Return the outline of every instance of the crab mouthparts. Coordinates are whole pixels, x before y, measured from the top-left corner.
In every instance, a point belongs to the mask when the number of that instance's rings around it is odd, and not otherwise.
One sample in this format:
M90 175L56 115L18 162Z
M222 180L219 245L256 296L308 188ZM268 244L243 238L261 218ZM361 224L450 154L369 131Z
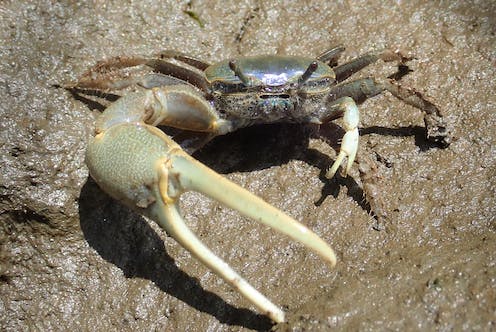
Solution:
M285 99L289 99L290 97L290 95L286 93L268 93L266 94L260 95L260 98L263 99L269 99L276 98Z

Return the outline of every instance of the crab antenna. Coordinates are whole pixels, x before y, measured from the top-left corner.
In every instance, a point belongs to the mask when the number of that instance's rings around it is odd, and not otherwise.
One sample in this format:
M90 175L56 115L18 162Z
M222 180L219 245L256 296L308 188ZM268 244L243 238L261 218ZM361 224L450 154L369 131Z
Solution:
M252 82L248 76L247 76L243 73L235 60L230 60L229 63L229 67L241 81L245 86L252 86Z
M318 67L318 62L316 61L312 61L314 62L311 62L306 70L301 76L298 80L298 86L300 86L306 82L316 70Z

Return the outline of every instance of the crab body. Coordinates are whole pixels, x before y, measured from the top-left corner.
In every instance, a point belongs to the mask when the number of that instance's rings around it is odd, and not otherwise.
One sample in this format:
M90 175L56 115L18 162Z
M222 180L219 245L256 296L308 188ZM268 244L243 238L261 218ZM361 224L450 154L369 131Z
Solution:
M211 87L213 106L225 117L235 122L237 128L254 124L278 122L307 122L312 118L317 118L315 113L320 109L324 108L323 103L335 78L334 72L331 67L319 61L317 68L305 82L299 83L298 81L309 67L316 60L311 58L284 56L266 56L242 57L236 60L239 67L249 80L249 85L241 80L230 67L230 61L226 60L208 67L205 71L205 75Z
M266 56L242 57L235 61L248 80L248 85L239 78L232 69L228 60L220 62L209 67L205 71L205 76L211 87L213 105L224 117L233 121L236 128L255 124L279 122L308 122L314 119L318 119L318 112L325 109L324 103L331 87L335 82L335 75L331 67L324 63L311 58L286 56ZM317 68L305 82L299 82L300 78L313 63L317 63Z
M267 225L301 243L315 252L332 266L336 263L335 254L327 243L310 230L287 215L198 162L189 155L213 138L249 125L274 122L325 123L339 117L343 117L342 126L345 131L338 156L325 175L332 178L344 159L348 159L345 173L352 167L358 147L358 133L359 113L356 101L372 97L386 90L398 98L424 112L428 139L445 145L449 144L449 136L438 108L415 91L402 88L394 81L369 78L348 82L342 82L362 68L378 60L403 62L406 58L388 50L370 53L337 67L333 66L345 48L335 47L314 58L273 55L254 56L222 61L211 65L176 51L165 51L153 57L119 57L98 63L69 88L81 90L117 90L136 85L142 87L112 103L97 119L95 133L88 145L86 160L91 175L102 189L125 205L154 220L171 236L194 256L237 290L261 311L277 322L284 321L284 312L256 290L203 244L187 227L179 211L178 198L184 192L190 190L198 191L238 211L245 216ZM136 66L151 67L155 72L139 77L120 74L120 70ZM156 126L170 126L184 131L171 138Z

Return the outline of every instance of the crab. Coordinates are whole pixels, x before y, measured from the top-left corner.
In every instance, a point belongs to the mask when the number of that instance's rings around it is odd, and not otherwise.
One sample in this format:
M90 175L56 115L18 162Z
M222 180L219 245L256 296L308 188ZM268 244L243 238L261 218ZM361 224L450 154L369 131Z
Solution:
M187 226L179 210L179 198L182 193L192 190L202 193L252 219L265 224L299 242L317 254L332 267L336 264L336 254L326 242L305 226L266 202L218 174L190 156L213 138L251 125L281 122L321 124L342 117L345 132L337 159L326 171L326 178L332 178L347 157L344 176L351 170L357 152L359 137L359 112L356 102L388 91L401 100L423 111L428 139L445 146L449 143L449 135L439 109L413 90L403 88L393 80L368 78L347 82L343 82L354 73L378 60L402 63L408 60L399 53L388 50L368 53L342 65L335 66L344 48L338 45L313 58L296 56L264 55L225 60L211 65L180 52L166 51L150 56L116 57L97 63L69 87L81 91L96 90L105 92L119 90L132 86L134 91L123 96L108 107L97 119L95 133L88 145L86 159L90 174L99 186L111 196L131 208L155 221L172 237L195 257L238 291L260 311L276 322L284 322L284 312L254 288L225 262L204 245ZM166 134L156 126L165 126L181 129L174 138ZM141 75L129 74L125 71L145 67L153 70Z

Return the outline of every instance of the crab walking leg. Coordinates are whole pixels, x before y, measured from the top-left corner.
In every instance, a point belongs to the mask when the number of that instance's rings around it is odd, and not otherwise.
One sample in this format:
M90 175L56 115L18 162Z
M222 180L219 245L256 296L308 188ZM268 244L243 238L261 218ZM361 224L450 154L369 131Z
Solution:
M142 65L146 65L163 74L171 77L169 80L161 80L164 84L168 85L175 79L183 83L188 82L208 93L209 89L208 84L202 72L209 64L193 58L181 53L172 51L165 51L157 54L158 58L143 56L120 56L100 61L84 73L75 84L68 84L67 88L93 89L106 91L107 90L120 90L125 88L134 84L149 86L150 80L154 80L154 77L148 78L134 78L118 71L122 69L136 67ZM179 64L171 62L170 60L178 60ZM181 63L187 65L182 67Z
M349 97L344 97L335 101L331 107L336 107L344 111L343 120L343 126L346 132L342 140L340 151L336 160L326 173L326 177L330 179L334 176L337 170L346 156L348 158L347 165L345 169L345 175L350 171L357 153L359 137L358 129L359 117L359 111L357 106L353 99Z
M91 89L104 90L102 91L113 90L121 90L138 82L138 80L126 76L118 72L119 69L135 67L146 63L147 59L142 57L128 57L118 56L106 60L100 61L95 65L86 71L78 80L75 84L69 84L67 88Z
M157 57L161 59L174 59L180 61L196 68L200 70L205 70L206 68L210 66L210 64L184 53L174 50L163 50L157 54Z
M380 59L386 62L391 62L395 61L399 63L403 63L411 59L403 56L401 53L386 49L384 50L375 52L370 52L352 60L351 61L340 65L334 68L333 69L336 75L336 81L341 82L357 72Z
M187 226L184 221L179 212L176 204L155 204L152 212L156 217L154 218L159 224L172 237L202 263L219 276L252 303L260 312L264 313L275 322L280 323L285 321L285 316L283 311L253 287L227 264L203 244Z
M327 63L331 63L337 62L337 61L341 55L345 50L345 48L341 45L339 45L335 47L327 50L317 56L316 59L322 62Z
M332 89L331 96L336 99L333 103L345 96L349 96L354 100L358 102L362 102L383 92L387 91L400 100L420 110L424 113L424 120L427 132L427 139L432 142L438 144L443 147L447 147L451 142L451 136L450 129L444 118L440 109L435 105L426 99L418 92L413 89L400 86L396 81L387 79L364 78L338 85Z

